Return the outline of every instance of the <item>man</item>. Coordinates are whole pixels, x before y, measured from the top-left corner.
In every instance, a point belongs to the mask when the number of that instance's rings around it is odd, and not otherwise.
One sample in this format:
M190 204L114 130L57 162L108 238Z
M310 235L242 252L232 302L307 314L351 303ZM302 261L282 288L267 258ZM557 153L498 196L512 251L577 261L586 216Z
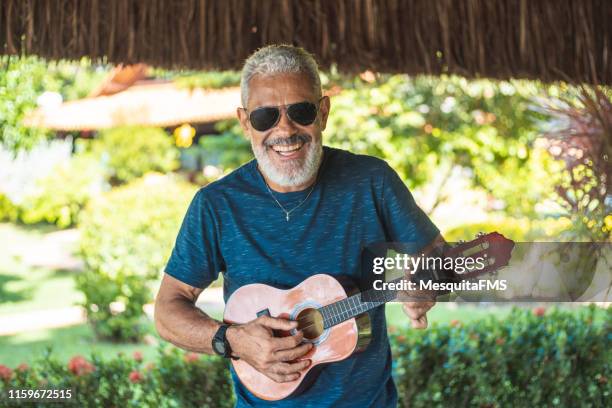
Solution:
M330 99L322 95L317 65L312 56L300 48L288 46L269 46L259 50L248 58L243 68L241 84L242 107L236 110L242 129L251 142L255 159L223 178L200 189L192 201L182 225L156 300L155 317L157 329L161 337L187 350L242 359L277 382L296 380L310 363L307 359L297 360L311 349L310 343L302 343L302 333L282 338L273 337L272 330L289 330L297 327L295 322L273 317L260 317L247 324L227 326L211 318L194 306L199 294L223 272L225 300L240 286L252 283L262 283L281 288L290 288L316 273L359 277L360 249L369 243L382 241L413 242L423 249L440 240L439 231L415 203L412 196L395 172L383 160L322 146L322 135L330 110ZM252 395L232 373L238 406L319 407L394 407L397 403L397 394L391 375L391 355L386 330L384 306L370 311L373 335L367 350L345 360L327 365L310 388L298 396L274 402L263 401ZM416 329L427 327L426 313L434 302L404 303L404 309Z

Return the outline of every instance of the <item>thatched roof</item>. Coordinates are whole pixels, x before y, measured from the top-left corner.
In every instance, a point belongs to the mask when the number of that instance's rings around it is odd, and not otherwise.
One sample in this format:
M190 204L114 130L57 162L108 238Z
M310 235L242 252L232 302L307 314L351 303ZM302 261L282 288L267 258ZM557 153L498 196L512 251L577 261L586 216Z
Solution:
M300 45L317 55L324 68L335 62L341 70L353 72L366 70L420 74L454 73L470 77L508 78L512 77L612 84L612 2L607 0L312 0L249 1L239 0L143 0L39 1L3 0L0 10L0 44L4 44L3 54L28 53L53 59L89 57L115 63L143 62L161 67L207 69L238 69L247 55L262 45L282 42Z
M224 119L234 118L236 114L236 107L240 105L240 91L237 87L214 90L178 88L173 82L140 81L125 90L108 95L103 95L65 102L57 106L36 109L24 119L24 125L65 131L76 130L80 131L101 129L127 125L135 125L169 127L177 126L186 123L194 124L201 123L208 123Z

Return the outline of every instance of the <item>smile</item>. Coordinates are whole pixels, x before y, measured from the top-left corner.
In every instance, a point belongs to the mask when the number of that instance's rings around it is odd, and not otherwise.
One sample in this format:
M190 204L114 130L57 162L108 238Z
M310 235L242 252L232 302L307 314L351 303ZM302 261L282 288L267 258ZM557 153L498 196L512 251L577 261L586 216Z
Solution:
M301 142L300 143L288 145L274 145L271 147L274 151L280 155L285 157L290 156L295 153L299 151L304 145L305 143Z

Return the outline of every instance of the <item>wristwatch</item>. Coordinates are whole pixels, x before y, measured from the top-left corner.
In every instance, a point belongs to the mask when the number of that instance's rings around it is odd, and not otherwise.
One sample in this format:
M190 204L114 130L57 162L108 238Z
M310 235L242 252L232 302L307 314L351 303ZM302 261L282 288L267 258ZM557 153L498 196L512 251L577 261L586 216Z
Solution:
M236 357L232 356L232 350L229 342L226 337L226 332L230 324L221 324L220 328L217 331L212 340L212 347L215 353L225 358L239 359Z

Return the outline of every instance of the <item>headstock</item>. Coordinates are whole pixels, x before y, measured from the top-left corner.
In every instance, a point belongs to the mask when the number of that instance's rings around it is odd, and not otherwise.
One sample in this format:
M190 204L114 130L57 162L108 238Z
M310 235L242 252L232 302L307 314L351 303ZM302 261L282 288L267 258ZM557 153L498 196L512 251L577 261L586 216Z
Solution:
M458 275L463 279L469 279L487 273L495 271L507 265L508 265L515 243L498 232L494 232L486 234L480 232L473 241L466 242L461 242L452 247L445 255L455 258L457 257L470 258L477 260L480 258L479 264L474 268L468 270ZM480 264L484 264L484 268L480 268Z

